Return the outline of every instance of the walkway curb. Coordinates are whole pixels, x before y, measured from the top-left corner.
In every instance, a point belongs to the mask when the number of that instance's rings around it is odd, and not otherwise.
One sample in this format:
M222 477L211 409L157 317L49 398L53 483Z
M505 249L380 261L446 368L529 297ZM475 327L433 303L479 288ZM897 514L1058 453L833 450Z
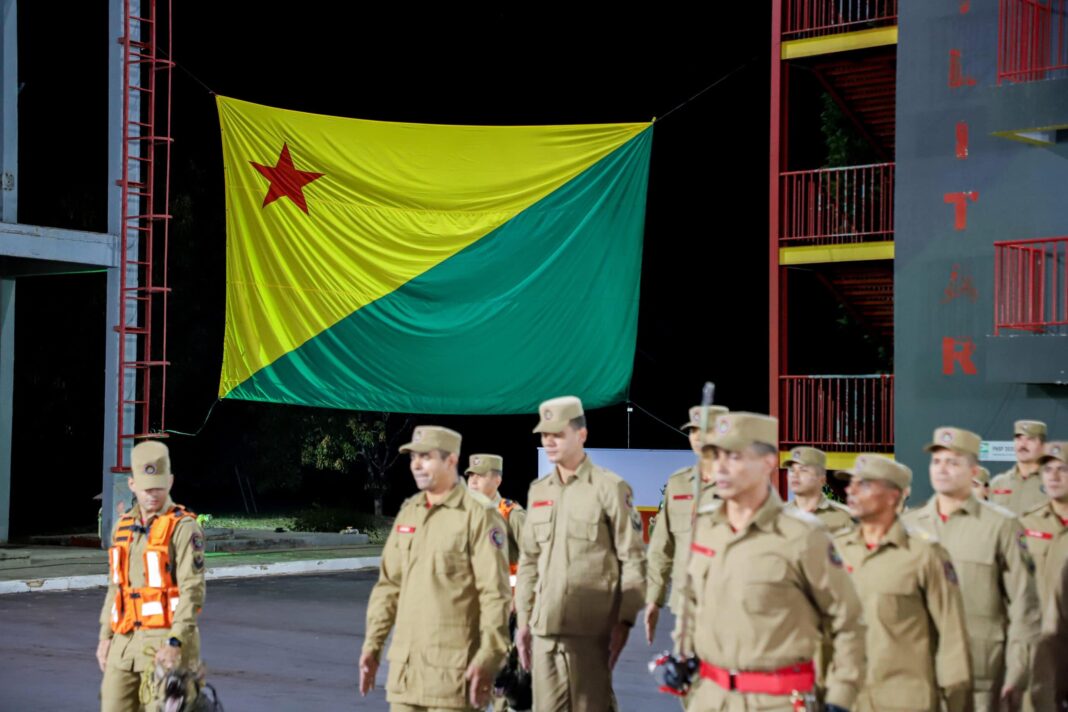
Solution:
M318 559L212 567L207 570L206 575L207 580L283 575L306 574L374 569L380 567L381 557L355 557L350 558ZM8 594L47 591L67 591L88 589L107 586L107 574L0 581L0 595Z

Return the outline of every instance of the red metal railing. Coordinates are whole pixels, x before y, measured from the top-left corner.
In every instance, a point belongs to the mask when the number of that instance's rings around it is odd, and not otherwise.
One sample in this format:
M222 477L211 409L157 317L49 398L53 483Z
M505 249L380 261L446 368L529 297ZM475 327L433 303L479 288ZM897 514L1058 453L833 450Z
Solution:
M787 40L828 35L897 24L898 0L783 0L783 14L782 39Z
M784 449L798 445L809 445L828 450L845 450L888 451L894 448L894 376L887 374L870 375L780 375L780 446Z
M995 242L994 298L995 316L995 336L1003 329L1021 330L1035 333L1068 333L1068 236L1052 238Z
M1068 75L1068 0L1000 0L999 18L998 81L1027 82Z
M787 172L780 174L780 241L781 245L838 244L893 240L893 226L894 163Z

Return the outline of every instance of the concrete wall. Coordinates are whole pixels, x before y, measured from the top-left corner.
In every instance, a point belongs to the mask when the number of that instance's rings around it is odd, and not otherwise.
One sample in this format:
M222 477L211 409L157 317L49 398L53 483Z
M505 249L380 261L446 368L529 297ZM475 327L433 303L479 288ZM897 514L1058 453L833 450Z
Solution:
M901 2L898 47L895 303L896 457L916 470L915 501L930 494L924 445L939 424L969 428L991 441L1011 441L1013 420L1027 418L1046 420L1054 437L1068 438L1068 386L1051 384L1051 374L1068 367L1068 339L1052 336L1039 348L1025 339L1012 343L1004 336L992 345L994 241L1068 235L1068 142L1038 147L996 136L996 132L1068 122L1068 78L1023 85L997 86L998 6L997 2ZM966 214L958 218L956 205L945 201L964 200ZM1012 463L987 463L995 474Z

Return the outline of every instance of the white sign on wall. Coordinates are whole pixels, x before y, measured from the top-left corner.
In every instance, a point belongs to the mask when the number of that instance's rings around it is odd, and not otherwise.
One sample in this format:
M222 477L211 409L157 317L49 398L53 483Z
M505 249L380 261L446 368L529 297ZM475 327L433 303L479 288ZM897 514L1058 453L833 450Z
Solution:
M586 452L594 463L617 473L631 485L634 496L634 505L641 507L658 507L661 499L661 491L670 475L679 469L695 465L695 454L689 450L666 450L586 448ZM540 476L552 471L553 467L545 455L544 449L538 447L538 469Z
M1016 458L1014 446L1014 441L982 441L980 445L979 460L986 462L1014 462Z

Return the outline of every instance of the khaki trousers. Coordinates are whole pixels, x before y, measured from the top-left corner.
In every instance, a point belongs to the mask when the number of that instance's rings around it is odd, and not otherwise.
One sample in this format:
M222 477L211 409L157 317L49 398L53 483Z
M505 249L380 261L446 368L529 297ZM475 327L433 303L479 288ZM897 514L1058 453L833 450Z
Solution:
M533 712L614 712L618 709L612 689L607 636L541 636L534 634L533 638L531 668L533 696Z

